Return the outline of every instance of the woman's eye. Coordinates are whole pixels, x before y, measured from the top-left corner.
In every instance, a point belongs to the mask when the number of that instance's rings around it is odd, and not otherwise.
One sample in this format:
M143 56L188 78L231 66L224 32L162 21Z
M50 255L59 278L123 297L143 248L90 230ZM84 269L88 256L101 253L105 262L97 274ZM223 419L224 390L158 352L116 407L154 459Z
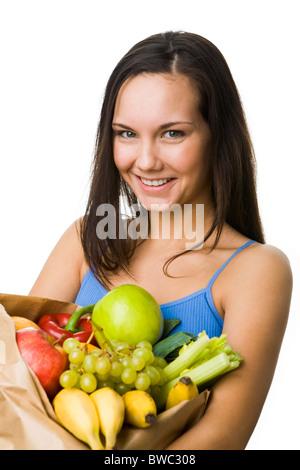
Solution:
M118 135L122 136L120 137L129 138L133 138L137 135L133 132L129 131L122 131L118 132Z
M165 133L165 135L166 137L171 138L176 138L184 136L184 132L183 131L171 130L170 130Z

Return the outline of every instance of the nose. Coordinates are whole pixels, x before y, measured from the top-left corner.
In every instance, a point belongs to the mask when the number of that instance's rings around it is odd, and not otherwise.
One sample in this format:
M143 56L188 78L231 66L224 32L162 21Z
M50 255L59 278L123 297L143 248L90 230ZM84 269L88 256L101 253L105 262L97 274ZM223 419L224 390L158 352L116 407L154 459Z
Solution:
M155 171L160 171L163 166L163 162L160 157L158 149L156 143L149 139L141 141L140 144L136 161L136 165L138 169L144 172Z

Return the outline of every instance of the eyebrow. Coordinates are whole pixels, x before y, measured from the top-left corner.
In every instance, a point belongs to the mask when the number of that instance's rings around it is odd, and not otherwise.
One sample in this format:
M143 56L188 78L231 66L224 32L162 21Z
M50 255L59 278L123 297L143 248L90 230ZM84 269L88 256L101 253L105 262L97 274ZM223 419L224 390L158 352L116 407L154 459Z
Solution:
M193 125L193 123L188 121L173 121L161 125L158 129L163 130L167 128L172 127L176 125L180 125L184 124ZM131 129L131 127L121 123L114 122L113 121L112 126L116 126L125 129Z

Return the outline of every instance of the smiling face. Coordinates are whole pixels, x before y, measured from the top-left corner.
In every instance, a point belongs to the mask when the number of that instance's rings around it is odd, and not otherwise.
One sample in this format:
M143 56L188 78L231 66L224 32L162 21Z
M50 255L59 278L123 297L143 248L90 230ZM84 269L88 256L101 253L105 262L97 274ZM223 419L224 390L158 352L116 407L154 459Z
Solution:
M113 119L114 143L113 147L115 163L121 175L145 208L151 211L151 205L171 206L175 204L204 204L210 200L210 131L199 110L199 94L188 78L182 75L140 74L126 81L121 88L117 98Z

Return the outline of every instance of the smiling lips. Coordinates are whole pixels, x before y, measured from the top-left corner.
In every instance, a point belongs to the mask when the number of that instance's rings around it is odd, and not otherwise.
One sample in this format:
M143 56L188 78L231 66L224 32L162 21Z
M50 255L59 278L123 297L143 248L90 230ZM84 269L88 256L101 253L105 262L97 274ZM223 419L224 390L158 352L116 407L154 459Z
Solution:
M171 178L167 179L153 180L149 180L142 178L141 177L141 181L148 186L160 186L165 184L170 181L171 181Z
M154 179L152 180L146 179L141 177L137 177L143 189L152 191L154 190L158 190L168 188L172 181L175 181L175 178Z

